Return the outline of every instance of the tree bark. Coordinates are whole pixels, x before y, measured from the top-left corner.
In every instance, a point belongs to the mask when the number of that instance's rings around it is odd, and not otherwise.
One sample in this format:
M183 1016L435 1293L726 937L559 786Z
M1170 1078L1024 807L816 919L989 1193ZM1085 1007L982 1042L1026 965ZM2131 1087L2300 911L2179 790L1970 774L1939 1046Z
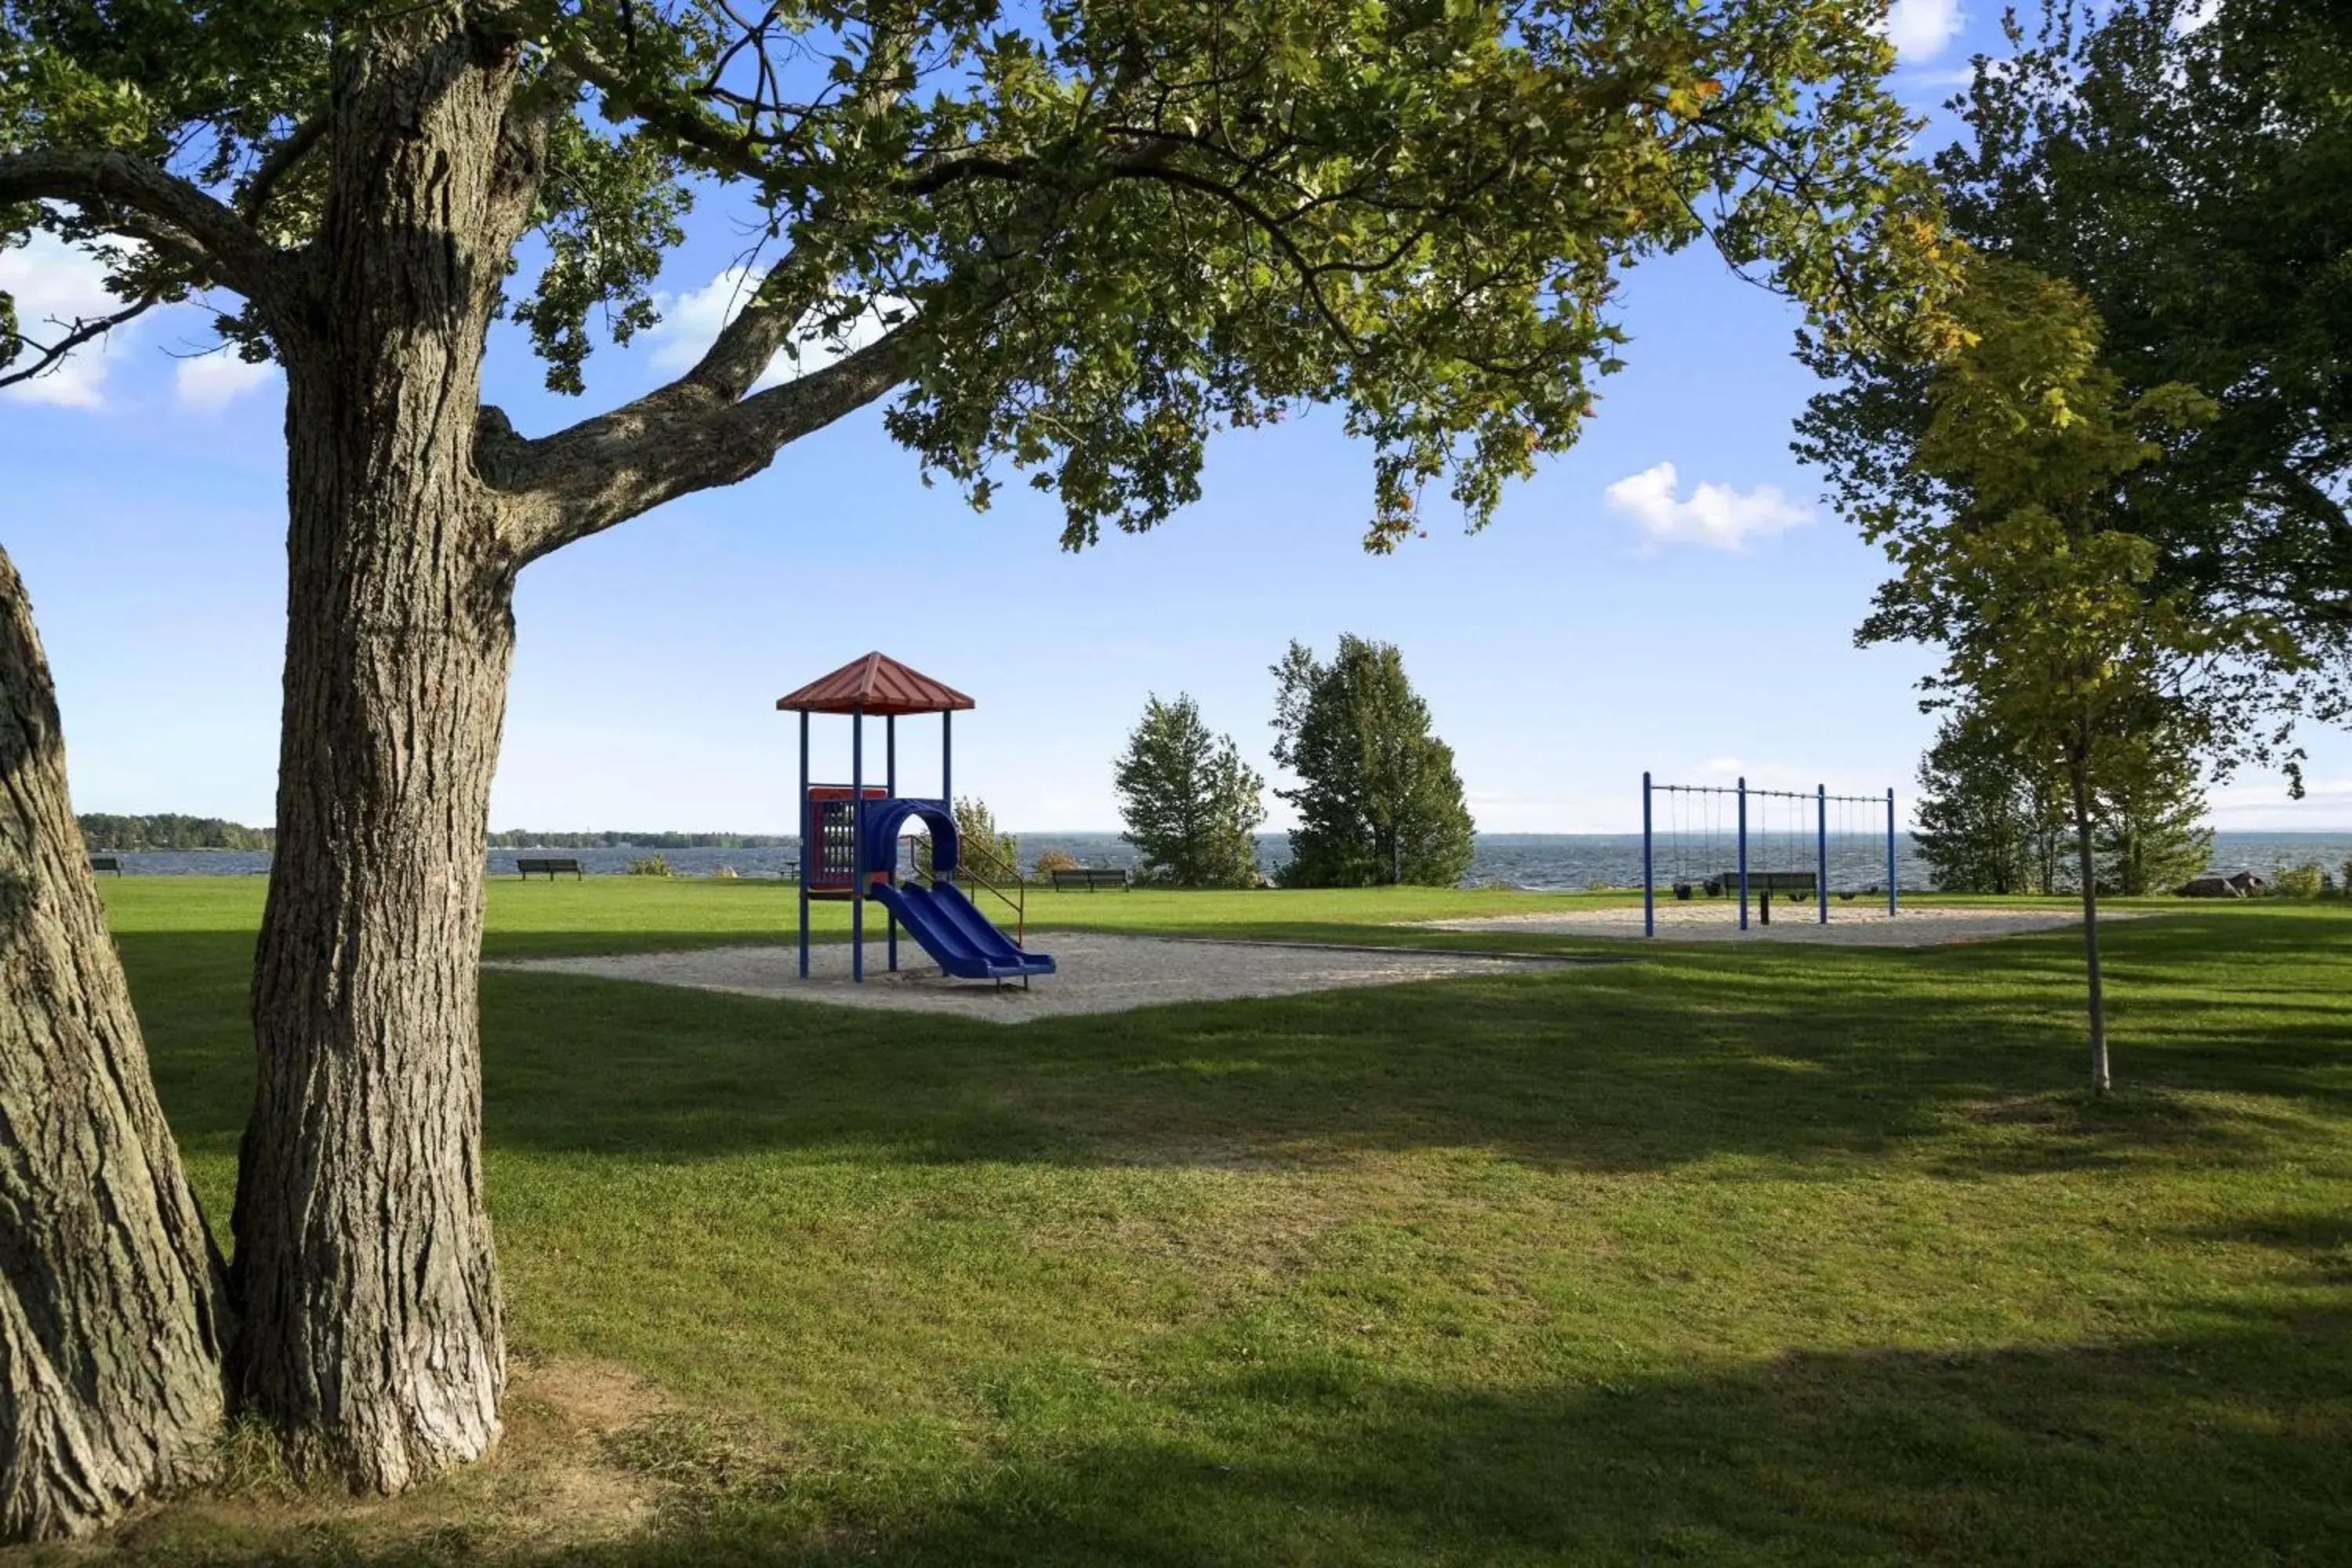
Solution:
M20 580L0 551L0 1541L81 1534L108 1522L143 1492L199 1468L223 1415L217 1260L152 1089L142 1039L69 804L55 696Z
M2095 1094L2104 1095L2111 1089L2111 1080L2105 1026L2097 915L2097 897L2090 790L2086 765L2077 761L2071 771L2079 878L2083 905L2092 1086Z
M298 1468L370 1491L394 1492L487 1451L496 1439L506 1360L495 1261L482 1188L477 968L481 937L486 824L512 647L513 552L499 503L473 461L483 338L519 214L500 141L514 61L421 13L413 44L394 31L339 62L333 163L307 335L281 350L288 370L289 602L276 848L256 976L257 1094L241 1154L233 1280L242 1317L231 1363L239 1402L277 1425Z

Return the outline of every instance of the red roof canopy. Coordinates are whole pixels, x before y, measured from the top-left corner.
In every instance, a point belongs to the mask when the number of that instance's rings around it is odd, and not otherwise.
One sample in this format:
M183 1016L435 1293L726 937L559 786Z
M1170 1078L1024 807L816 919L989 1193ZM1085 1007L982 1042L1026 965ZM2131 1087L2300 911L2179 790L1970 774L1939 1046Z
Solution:
M777 710L847 714L861 710L870 716L890 716L973 709L975 700L878 652L871 652L778 700Z

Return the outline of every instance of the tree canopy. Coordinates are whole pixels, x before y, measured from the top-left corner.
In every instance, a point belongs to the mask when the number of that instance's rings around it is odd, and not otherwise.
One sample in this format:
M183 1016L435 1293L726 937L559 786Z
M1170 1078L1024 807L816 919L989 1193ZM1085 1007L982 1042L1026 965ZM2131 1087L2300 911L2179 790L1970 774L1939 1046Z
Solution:
M2209 400L2200 420L2168 439L2165 461L2113 476L2136 534L2152 548L2151 585L2215 617L2260 611L2290 633L2291 657L2260 663L2242 693L2241 721L2263 705L2342 715L2352 665L2352 292L2343 261L2352 247L2352 11L2332 0L2137 0L2096 6L2053 0L2035 37L2011 24L2012 56L1981 59L1960 108L1968 133L1933 159L1955 235L1979 252L2062 279L2080 292L2100 331L2100 367L2126 400L2184 385ZM1841 503L1858 516L1933 512L1955 500L1945 476L1907 461L1929 416L1932 362L1854 339L1813 356L1842 384L1819 396L1801 426L1800 453L1823 465ZM2265 732L2245 724L2239 738L2261 742Z
M0 6L0 243L36 226L86 243L109 261L127 310L202 291L246 353L288 353L337 237L328 172L357 98L480 115L501 165L476 199L497 209L472 286L529 331L556 389L572 392L600 336L625 342L655 320L650 289L694 202L748 206L761 272L749 306L698 369L660 393L554 437L487 445L485 476L573 515L526 531L530 551L621 520L686 489L742 478L820 411L900 389L892 431L983 505L1004 464L1061 497L1070 542L1157 522L1194 496L1206 434L1328 401L1374 449L1370 540L1385 546L1415 526L1422 487L1442 479L1475 524L1538 454L1570 444L1622 341L1607 312L1616 272L1640 256L1707 239L1799 297L1831 331L1897 331L1941 265L1927 198L1901 158L1906 121L1878 79L1893 62L1867 0L1734 0L1704 5L1312 1L1303 5L827 4L743 14L722 3L401 3L8 0ZM435 93L490 65L503 72L504 113ZM397 87L367 47L391 36L439 64ZM743 395L779 350L826 362L799 384ZM102 323L0 338L33 364ZM707 438L665 444L688 409Z

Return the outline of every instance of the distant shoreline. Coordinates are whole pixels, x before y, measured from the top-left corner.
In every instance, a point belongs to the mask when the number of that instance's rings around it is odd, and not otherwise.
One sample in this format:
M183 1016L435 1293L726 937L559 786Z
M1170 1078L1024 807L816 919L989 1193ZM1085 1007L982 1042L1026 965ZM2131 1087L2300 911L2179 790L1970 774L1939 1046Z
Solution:
M1487 834L1476 835L1467 884L1546 892L1638 885L1643 863L1639 834ZM589 878L627 875L641 863L656 858L676 876L769 881L797 875L801 850L788 840L770 847L681 847L657 844L499 845L487 848L483 869L494 880L520 876L518 858L553 855L576 861ZM2336 875L2352 857L2352 833L2228 831L2217 832L2207 869L2225 876L2243 870L2268 877L2291 867L2316 863ZM266 876L272 866L269 851L215 848L193 850L93 850L120 861L120 869L130 875ZM1137 852L1116 833L1029 833L1018 834L1025 865L1047 854L1064 854L1083 866L1134 870ZM1826 847L1831 886L1858 889L1883 885L1887 862L1883 830L1878 834L1832 835ZM1714 837L1660 837L1655 849L1656 872L1664 879L1717 874L1732 862L1729 838L1720 832ZM1818 851L1811 834L1750 833L1751 862L1769 868L1797 856L1809 868ZM1898 885L1926 890L1933 877L1913 837L1896 843ZM1256 837L1260 870L1276 876L1288 858L1287 834L1276 832Z
M525 838L512 829L492 834L486 847L491 854L566 849L735 851L795 849L800 840L793 835L663 832L637 836L584 830ZM161 845L95 838L85 835L88 850L96 854L271 854L272 845ZM1479 842L1528 844L1639 839L1639 829L1601 832L1480 831L1474 836ZM2342 826L2291 829L2210 828L2217 841L2299 839L2327 840L2352 838L2352 823ZM1122 829L1015 829L1008 830L1019 840L1123 842ZM1276 829L1253 835L1261 844L1286 840L1289 830ZM265 830L246 830L261 837Z

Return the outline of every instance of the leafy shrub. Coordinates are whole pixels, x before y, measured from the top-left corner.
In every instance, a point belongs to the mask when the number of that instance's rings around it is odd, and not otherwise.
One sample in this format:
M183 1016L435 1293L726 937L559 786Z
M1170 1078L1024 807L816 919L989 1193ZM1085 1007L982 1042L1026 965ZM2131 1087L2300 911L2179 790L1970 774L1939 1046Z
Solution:
M2325 876L2322 867L2315 861L2290 868L2280 868L2271 881L2273 894L2281 897L2305 900L2317 898L2322 890Z
M1018 837L997 830L991 809L978 798L959 797L952 807L965 872L991 879L1004 874L1001 868L1011 868L1016 878L1020 862ZM930 843L928 834L916 837L911 851L917 872L925 879L931 875Z
M1062 850L1047 850L1039 855L1032 869L1032 876L1038 878L1048 878L1053 872L1080 869L1080 863L1071 855Z
M626 872L629 876L668 878L675 876L673 868L663 855L656 853L631 859Z
M712 876L714 879L724 880L733 880L740 879L739 873L730 866L721 865L713 871Z

